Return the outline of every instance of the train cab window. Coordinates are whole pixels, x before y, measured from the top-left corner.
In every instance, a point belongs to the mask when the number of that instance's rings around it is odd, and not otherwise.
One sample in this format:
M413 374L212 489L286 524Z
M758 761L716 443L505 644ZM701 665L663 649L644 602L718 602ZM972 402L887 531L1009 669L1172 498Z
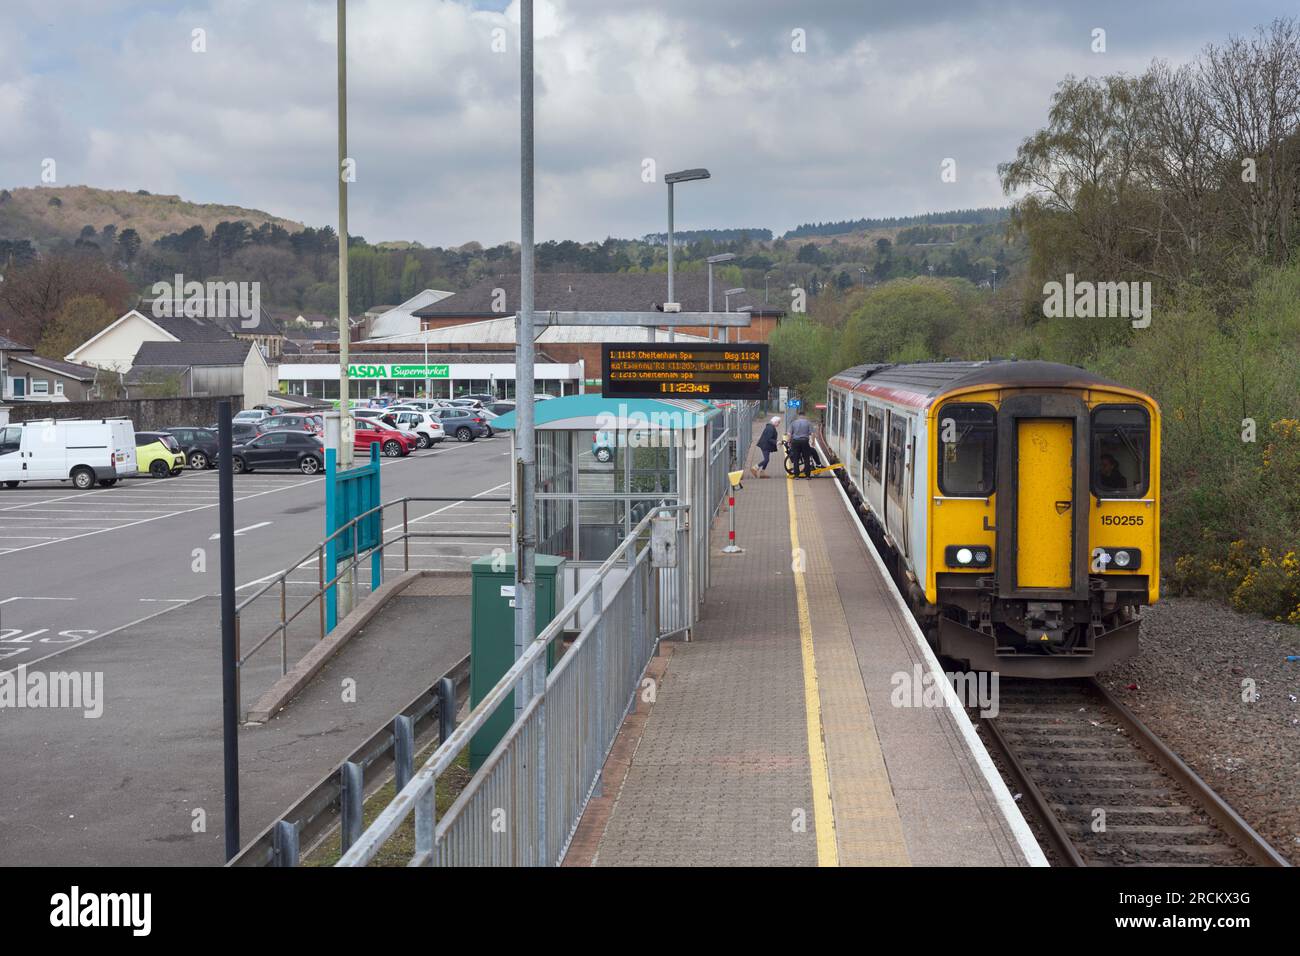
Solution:
M943 407L938 414L939 467L938 482L941 494L953 496L987 497L995 491L996 464L996 411L991 405L974 403L953 403Z
M1092 412L1091 485L1093 494L1100 498L1143 497L1149 488L1150 423L1146 410L1140 406L1120 405L1102 405Z
M865 451L865 462L867 470L878 482L881 477L881 466L883 435L883 414L868 410L866 446Z

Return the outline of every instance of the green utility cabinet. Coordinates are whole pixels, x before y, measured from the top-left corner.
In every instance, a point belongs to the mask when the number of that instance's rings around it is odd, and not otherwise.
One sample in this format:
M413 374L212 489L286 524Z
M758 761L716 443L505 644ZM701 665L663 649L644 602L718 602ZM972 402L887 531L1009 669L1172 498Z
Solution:
M514 554L506 556L485 556L472 563L472 599L470 685L471 707L478 705L514 663L514 595L515 575ZM534 635L540 633L553 619L562 606L562 569L567 559L558 556L538 554L535 559L536 599ZM471 740L471 769L478 770L513 722L514 699L512 693ZM555 665L556 641L548 649L548 673Z

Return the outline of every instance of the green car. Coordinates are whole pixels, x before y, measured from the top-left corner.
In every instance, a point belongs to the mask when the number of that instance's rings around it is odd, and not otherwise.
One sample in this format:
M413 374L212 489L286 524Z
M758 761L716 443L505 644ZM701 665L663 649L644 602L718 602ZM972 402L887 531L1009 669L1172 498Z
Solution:
M173 435L165 432L135 432L137 469L140 474L147 473L152 477L161 478L180 475L186 464L186 456Z

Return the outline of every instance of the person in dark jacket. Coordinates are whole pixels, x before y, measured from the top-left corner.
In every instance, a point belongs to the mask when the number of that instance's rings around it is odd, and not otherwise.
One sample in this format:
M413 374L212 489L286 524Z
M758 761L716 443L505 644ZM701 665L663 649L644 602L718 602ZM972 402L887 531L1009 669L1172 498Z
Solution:
M767 478L766 470L769 463L770 456L778 447L778 434L777 427L780 422L780 417L773 417L765 426L755 446L762 452L762 459L760 464L751 466L751 472L757 478Z

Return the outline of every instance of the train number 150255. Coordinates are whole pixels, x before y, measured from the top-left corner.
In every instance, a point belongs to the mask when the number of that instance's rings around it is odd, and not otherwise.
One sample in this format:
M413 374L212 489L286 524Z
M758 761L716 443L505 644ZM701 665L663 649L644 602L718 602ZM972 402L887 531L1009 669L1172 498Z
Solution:
M1126 525L1128 526L1144 524L1144 515L1103 515L1100 520L1102 525Z

